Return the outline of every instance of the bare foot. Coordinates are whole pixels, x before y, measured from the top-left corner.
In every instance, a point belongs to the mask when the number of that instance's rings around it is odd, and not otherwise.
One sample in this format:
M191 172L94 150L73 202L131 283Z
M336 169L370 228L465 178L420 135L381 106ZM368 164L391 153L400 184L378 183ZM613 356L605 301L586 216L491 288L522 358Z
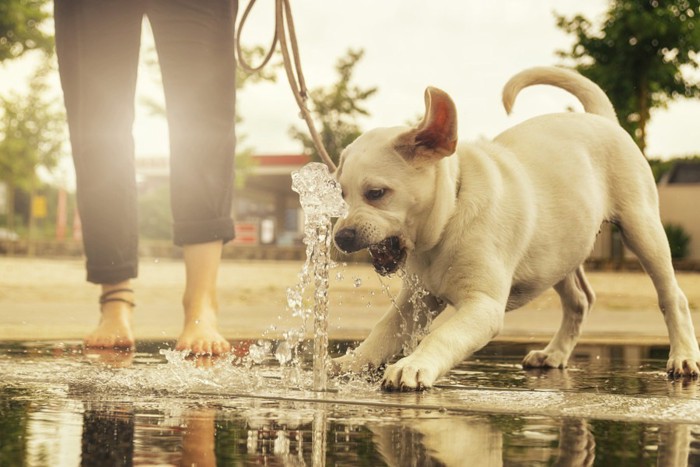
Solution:
M175 350L188 350L196 355L221 355L231 350L231 345L219 332L216 328L216 324L213 324L206 319L200 318L201 319L186 320L185 325L175 346Z
M128 304L119 302L105 303L102 307L102 312L100 321L96 329L84 339L84 348L103 348L130 349L135 346L135 342L132 330L132 308Z
M132 330L132 315L134 304L134 298L130 279L116 284L102 284L102 294L100 298L101 319L96 329L84 339L84 348L117 349L127 350L135 348L135 341Z
M220 355L229 352L231 347L229 343L218 331L217 326L216 312L210 309L205 311L201 310L198 312L186 312L185 325L176 345L176 350L189 350L192 354L199 355Z
M218 355L229 352L231 347L227 340L220 334L217 328L217 316L216 283L222 248L222 241L216 241L202 244L184 245L183 252L186 269L186 283L183 303L185 314L185 321L183 330L176 344L176 350L187 350L196 355Z

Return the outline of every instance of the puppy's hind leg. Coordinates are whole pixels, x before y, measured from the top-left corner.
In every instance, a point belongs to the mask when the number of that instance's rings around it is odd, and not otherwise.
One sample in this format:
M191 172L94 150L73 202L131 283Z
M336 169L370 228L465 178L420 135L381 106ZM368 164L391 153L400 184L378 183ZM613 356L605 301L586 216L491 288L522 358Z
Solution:
M574 348L580 335L582 323L594 304L595 296L585 275L581 265L576 270L568 274L563 280L556 284L554 288L560 297L563 311L562 321L559 329L545 349L537 351L531 351L524 359L522 363L524 368L564 368L570 355Z
M650 275L658 296L658 302L668 329L670 344L670 352L666 370L670 376L679 377L683 375L697 377L699 373L700 351L696 337L687 299L678 285L674 272L667 238L657 212L650 209L636 211L626 216L621 216L619 223L624 243L637 256L646 272Z

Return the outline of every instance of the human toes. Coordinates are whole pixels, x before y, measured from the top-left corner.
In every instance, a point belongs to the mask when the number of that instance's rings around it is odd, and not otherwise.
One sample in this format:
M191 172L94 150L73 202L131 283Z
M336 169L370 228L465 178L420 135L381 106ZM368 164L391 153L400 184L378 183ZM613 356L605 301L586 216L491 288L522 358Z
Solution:
M112 349L129 350L133 348L135 343L132 337L106 332L100 332L96 331L85 337L83 341L83 345L85 348L108 349Z
M193 338L181 337L176 344L176 350L181 351L188 350L195 355L220 355L230 351L230 344L224 338L219 336L220 337L206 338Z

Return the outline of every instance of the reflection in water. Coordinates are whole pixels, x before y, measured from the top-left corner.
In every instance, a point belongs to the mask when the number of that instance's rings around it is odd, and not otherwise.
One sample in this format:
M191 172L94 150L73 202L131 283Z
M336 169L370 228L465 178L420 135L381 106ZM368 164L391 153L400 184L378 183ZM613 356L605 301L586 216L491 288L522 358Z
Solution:
M509 411L471 413L455 404L485 388L504 406L534 395L564 395L581 403L604 400L576 396L612 394L628 396L632 404L654 407L654 401L697 401L698 381L672 382L664 378L665 352L657 359L653 348L618 349L605 347L583 347L568 371L524 371L515 363L527 352L524 346L492 346L456 369L436 389L425 394L381 394L374 383L351 381L341 384L338 402L319 402L314 395L298 391L265 392L260 385L228 393L220 389L227 382L218 363L208 358L191 361L187 368L175 368L154 349L129 354L85 353L71 349L2 347L0 357L0 465L251 465L382 465L401 466L448 465L549 465L572 466L605 465L698 465L700 461L700 417L697 424L673 421L675 414L659 412L657 418L621 419L607 416L605 406L585 408L591 417L570 416L582 410L570 404L555 417L547 411L528 413ZM182 380L189 380L192 386L173 387ZM440 402L451 403L446 411L439 409ZM272 379L263 379L262 384L271 385Z
M561 424L559 442L559 451L556 465L561 466L589 466L593 465L595 458L595 440L587 421L579 419L564 419Z
M467 417L458 419L440 418L422 418L392 426L373 426L374 439L386 463L392 466L410 466L437 465L460 466L469 460L474 465L501 465L503 451L502 434L486 417Z
M314 415L312 427L312 461L314 466L326 466L325 462L327 446L327 430L328 426L327 419L327 414L322 410L318 410Z
M98 407L102 404L95 404L97 407L89 407L84 410L81 449L81 464L85 466L107 465L114 466L132 465L132 460L134 456L134 415L133 408L129 406L116 406Z

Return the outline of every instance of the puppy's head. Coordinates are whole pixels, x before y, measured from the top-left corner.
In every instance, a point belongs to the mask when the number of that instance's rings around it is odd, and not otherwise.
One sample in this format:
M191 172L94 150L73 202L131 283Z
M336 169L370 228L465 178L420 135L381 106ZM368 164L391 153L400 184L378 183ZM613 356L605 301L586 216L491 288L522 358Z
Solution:
M403 127L375 129L360 136L342 152L336 176L341 185L344 198L349 206L348 216L336 223L334 234L335 245L342 251L348 253L367 248L372 256L375 269L382 274L391 274L401 266L410 251L419 246L419 233L435 200L435 172L438 162L455 152L457 141L457 117L454 103L444 91L430 87L425 92L426 113L419 125L414 128Z

